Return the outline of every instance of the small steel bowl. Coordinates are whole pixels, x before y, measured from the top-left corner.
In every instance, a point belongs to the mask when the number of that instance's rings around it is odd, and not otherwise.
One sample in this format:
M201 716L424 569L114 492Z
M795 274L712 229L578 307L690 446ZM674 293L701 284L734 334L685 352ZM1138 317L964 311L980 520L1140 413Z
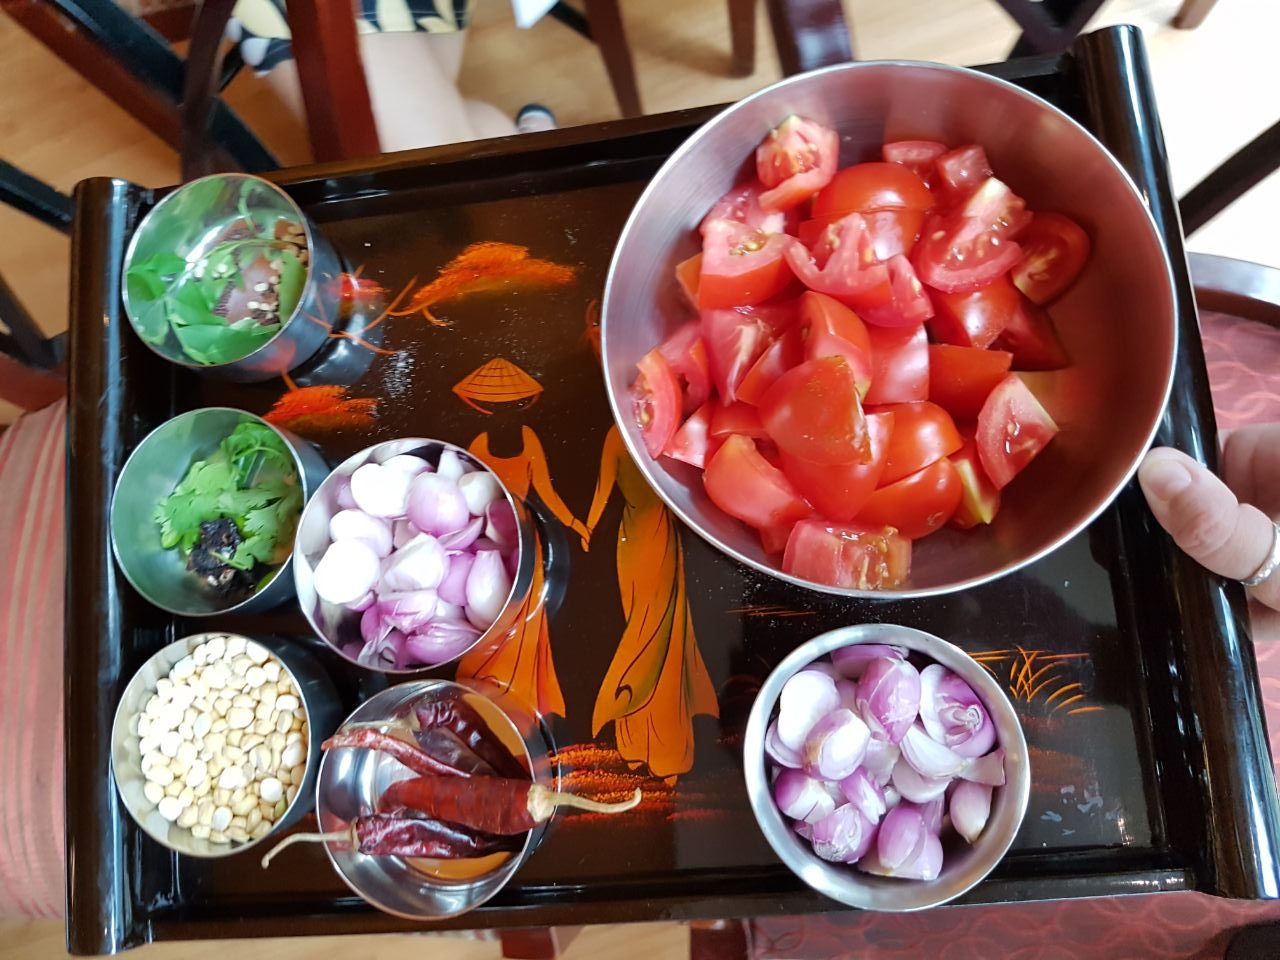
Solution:
M744 742L744 773L750 805L766 839L783 862L806 884L828 897L857 908L905 913L937 906L961 896L987 876L1008 851L1024 818L1030 795L1030 763L1024 734L1010 700L986 669L954 645L926 632L892 624L868 624L838 628L805 642L784 659L766 679L750 711ZM994 789L990 818L975 844L969 845L958 838L946 846L942 872L934 881L907 880L864 874L852 865L834 864L817 857L809 843L795 833L774 803L764 744L766 731L773 717L781 689L794 674L837 649L861 643L893 644L904 647L955 672L974 689L986 706L996 730L998 745L1005 749L1006 785Z
M163 423L144 438L131 453L117 479L110 510L110 532L113 552L122 572L136 590L149 602L178 616L201 617L233 612L244 613L265 611L284 602L292 595L292 580L288 573L292 557L288 555L277 569L251 596L232 604L222 603L187 570L180 551L161 546L160 527L153 518L154 507L171 494L195 460L207 459L244 419L264 424L280 436L291 453L306 503L329 470L326 461L310 443L243 410L218 407L188 411Z
M111 773L128 814L148 836L167 848L183 855L206 858L219 858L239 853L275 836L301 818L312 807L314 787L321 754L321 743L340 717L338 696L329 678L307 653L294 644L272 638L243 638L266 648L299 690L308 732L306 773L285 813L263 837L241 842L218 843L193 836L190 831L164 819L143 793L144 782L135 721L156 689L158 680L168 675L173 666L207 640L219 635L229 637L238 635L215 631L190 636L169 644L150 657L127 684L116 709L111 734Z
M1157 428L1171 387L1176 340L1173 282L1166 252L1141 195L1113 156L1081 126L1049 103L1005 81L971 70L929 63L866 62L840 65L785 79L724 110L680 146L651 180L621 234L608 276L602 308L601 341L609 401L629 452L648 482L679 517L713 546L744 564L797 586L848 596L898 598L937 595L976 586L1018 570L1073 538L1101 513L1133 475ZM880 158L881 143L897 139L930 139L952 144L981 143L997 173L1033 210L1060 211L1079 221L1091 235L1094 251L1079 280L1050 310L1073 365L1066 371L1026 377L1062 432L1004 493L1001 510L991 527L969 531L944 530L916 543L910 579L898 590L866 591L838 588L791 576L764 552L754 531L723 513L706 496L699 470L666 458L656 460L646 453L628 395L641 357L692 316L672 279L675 265L696 251L696 228L710 207L754 164L755 149L773 127L792 112L828 124L841 134L841 165Z
M270 181L246 174L228 173L203 177L174 189L149 211L135 231L124 256L121 288L126 314L139 337L153 351L173 363L230 380L253 381L268 380L304 363L326 343L330 324L336 318L341 288L342 263L331 244L289 195ZM141 319L147 304L131 292L128 277L131 266L157 254L176 254L194 264L224 229L241 217L241 209L287 218L303 227L308 253L305 278L297 304L273 338L239 359L217 364L199 363L186 355L165 318L163 339L147 336Z
M528 832L518 851L467 860L417 860L360 854L345 844L325 842L325 849L334 868L351 889L370 904L390 914L414 920L431 920L457 916L482 904L499 892L535 850L545 831L545 823ZM463 698L489 722L491 729L531 771L534 780L549 788L555 788L547 744L540 725L525 709L490 685L436 680L406 682L380 692L360 706L343 724L374 723L409 717L418 703L448 698ZM376 809L379 797L392 783L415 775L388 755L369 750L347 748L327 751L322 758L316 785L316 808L321 832L342 832L353 819Z
M370 462L381 463L397 455L410 454L425 458L434 468L444 450L450 450L473 467L491 473L515 513L518 533L517 553L511 590L498 618L467 650L473 649L503 635L514 625L520 606L531 588L535 563L542 562L536 551L533 522L524 505L489 467L467 450L444 441L421 438L405 438L376 444L348 458L326 477L306 506L298 526L293 556L294 581L301 609L314 632L349 662L364 669L394 675L419 673L454 662L468 651L434 665L416 665L400 670L365 665L343 651L344 646L353 642L363 642L360 631L361 613L321 599L315 592L314 570L330 543L329 524L334 514L343 509L338 502L338 495L358 468Z

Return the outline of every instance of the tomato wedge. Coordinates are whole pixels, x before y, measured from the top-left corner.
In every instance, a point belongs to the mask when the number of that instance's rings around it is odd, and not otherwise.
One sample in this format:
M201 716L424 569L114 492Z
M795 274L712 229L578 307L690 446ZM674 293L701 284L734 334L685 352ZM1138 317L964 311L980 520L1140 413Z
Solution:
M1001 497L1001 493L988 478L982 466L974 441L968 440L960 450L949 457L961 480L962 492L960 503L950 521L950 525L959 529L969 529L980 524L990 524L998 513Z
M702 253L700 252L679 263L675 268L675 274L678 285L689 303L696 307L698 302L698 284L701 271Z
M997 348L1008 351L1013 355L1012 367L1016 370L1055 370L1065 368L1069 363L1069 358L1049 315L1045 310L1018 293L1018 300L1001 334L994 343Z
M811 514L811 509L781 471L765 461L750 438L734 435L728 438L707 464L703 476L706 492L714 504L726 513L757 528L763 528L801 519Z
M946 292L962 292L976 289L1007 273L1020 258L1022 249L1012 239L1028 224L1030 217L1023 202L1003 182L989 176L960 209L942 218L933 217L926 222L922 240L914 254L914 262L920 279L934 288Z
M909 209L923 211L935 205L933 195L920 178L906 166L887 162L870 162L852 165L837 172L829 184L818 193L813 202L812 215L815 219L833 220L853 212L866 214L873 211Z
M863 400L868 404L885 404L925 400L928 396L930 378L928 342L924 324L913 328L867 327L867 333L871 344L872 370L871 386Z
M829 465L869 462L870 456L865 420L859 400L853 369L844 357L830 356L806 361L781 376L761 399L758 409L768 435L783 452L820 464Z
M868 439L871 456L868 463L830 466L813 463L780 451L781 468L799 492L826 518L839 521L852 520L878 485L883 472L894 426L893 412L880 412L866 417Z
M909 255L919 239L926 214L924 210L908 209L870 211L862 214L875 257L879 261L886 261L900 254ZM819 242L826 227L841 218L837 217L830 219L812 219L799 224L796 235L804 245L811 248Z
M1053 212L1038 212L1033 215L1030 223L1019 237L1022 257L1011 272L1013 284L1035 304L1046 304L1060 296L1076 279L1088 258L1090 250L1090 241L1084 230L1070 218Z
M835 131L811 120L792 115L783 120L758 147L756 153L757 176L767 189L760 197L760 204L766 210L788 210L812 196L828 184L836 172L839 150L839 138Z
M1010 374L991 393L979 414L975 439L980 460L986 474L997 489L1002 489L1035 458L1058 432L1058 427L1018 374Z
M938 187L950 202L957 203L966 199L988 178L992 176L992 169L983 147L976 145L967 145L944 153L936 158L935 165L939 181Z
M945 144L939 142L919 140L904 140L884 144L882 148L882 157L886 162L902 164L912 171L928 186L932 188L938 175L936 165L937 159L949 151Z
M849 524L836 524L819 520L800 520L793 528L785 550L782 567L785 572L798 578L847 589L873 590L894 588L904 583L910 575L911 542L891 529Z
M796 522L785 522L757 529L761 540L762 547L767 554L780 554L784 551Z
M864 317L868 323L880 326L891 327L915 326L934 316L933 303L921 284L910 261L904 255L896 255L886 263L889 271L892 294L891 303L883 306L874 306L863 309Z
M887 486L960 449L964 442L950 415L938 405L927 401L891 405L877 409L877 413L890 413L894 415L892 435L886 453L886 461L878 485Z
M792 244L786 255L793 272L810 290L830 295L858 311L890 306L893 301L893 290L888 268L877 261L862 214L853 213L829 225L811 250L799 244Z
M785 234L768 234L728 220L717 220L707 224L704 233L703 255L698 284L698 305L702 310L752 305L771 298L787 287L793 277L786 254L795 241Z
M800 323L799 332L805 357L810 360L828 356L843 356L853 370L859 396L865 396L871 381L871 344L867 328L856 313L832 297L810 291L802 295L799 300Z
M1013 355L1008 352L942 344L929 345L929 399L943 408L954 417L970 419L976 418L989 394L1010 370Z
M938 342L958 346L984 348L995 342L1019 308L1022 296L1007 278L1002 276L975 290L956 293L935 292L932 298L937 312L929 323L929 331Z
M737 389L747 374L775 337L773 327L761 316L729 309L702 311L701 325L711 379L721 402L727 404L734 402Z
M767 211L761 206L760 199L762 189L757 183L747 183L733 188L714 205L700 225L699 230L705 236L708 225L715 220L729 220L765 233L788 233L787 215L780 211Z
M761 439L768 436L755 406L740 401L725 405L715 404L711 414L709 434L713 438L723 438L733 434L739 434L755 439Z
M710 424L715 402L708 402L700 407L677 429L672 438L663 451L664 455L702 469L708 460L720 446L722 441L710 436Z
M880 487L867 500L858 516L858 522L876 526L883 525L895 528L902 536L915 540L933 533L944 526L956 511L963 492L960 477L952 463L944 458L892 484Z
M688 413L703 405L710 396L711 385L708 360L704 342L701 335L701 324L697 321L691 321L680 328L657 348L683 387L683 412Z
M659 350L655 347L638 362L639 373L631 388L633 413L642 433L646 449L652 457L657 458L671 440L679 423L680 391L675 375Z
M785 372L804 360L801 332L793 327L773 341L748 372L737 389L736 397L739 402L753 405L758 404L765 393Z

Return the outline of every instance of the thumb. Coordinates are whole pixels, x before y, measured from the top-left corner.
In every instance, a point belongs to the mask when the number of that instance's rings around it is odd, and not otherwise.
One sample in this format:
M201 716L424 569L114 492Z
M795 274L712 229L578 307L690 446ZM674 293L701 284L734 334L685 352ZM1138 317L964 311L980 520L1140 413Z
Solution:
M1244 579L1253 575L1269 555L1275 530L1269 517L1255 507L1241 504L1227 486L1203 466L1181 452L1167 448L1157 448L1148 453L1139 470L1139 482L1155 517L1183 551L1211 571L1232 579ZM1255 596L1271 607L1280 606L1280 574L1258 586Z

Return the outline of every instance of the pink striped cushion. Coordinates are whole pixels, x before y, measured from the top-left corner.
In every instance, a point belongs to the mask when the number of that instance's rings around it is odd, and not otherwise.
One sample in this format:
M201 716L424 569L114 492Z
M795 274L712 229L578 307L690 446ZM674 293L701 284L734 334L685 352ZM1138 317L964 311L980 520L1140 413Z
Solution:
M63 761L63 597L65 490L65 401L23 416L0 436L0 594L0 796L0 915L61 917L64 907Z

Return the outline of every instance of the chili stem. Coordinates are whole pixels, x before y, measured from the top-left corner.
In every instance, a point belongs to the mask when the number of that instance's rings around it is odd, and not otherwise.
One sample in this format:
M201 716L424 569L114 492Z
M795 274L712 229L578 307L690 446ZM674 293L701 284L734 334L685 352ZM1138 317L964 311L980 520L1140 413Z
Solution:
M344 842L355 846L354 825L344 830L322 833L317 832L309 833L296 833L284 838L262 857L261 866L265 869L276 855L293 844L301 842Z
M601 802L573 794L553 791L536 783L530 786L528 796L528 807L530 815L538 822L549 820L556 807L567 807L595 813L612 814L626 812L638 806L642 799L642 790L638 787L630 799L614 803Z

